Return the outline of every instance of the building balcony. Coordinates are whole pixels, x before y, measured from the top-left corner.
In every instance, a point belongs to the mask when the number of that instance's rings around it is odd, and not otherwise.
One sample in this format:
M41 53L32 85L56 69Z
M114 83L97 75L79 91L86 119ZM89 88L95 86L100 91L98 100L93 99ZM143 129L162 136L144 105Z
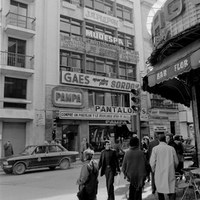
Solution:
M176 109L177 111L178 107L178 104L172 102L164 99L151 99L151 108L164 109Z
M35 34L35 18L33 18L25 16L10 12L8 12L6 16L6 25L5 30L7 34L9 34L21 37L27 39L28 39L34 36Z
M0 64L0 72L4 74L21 75L27 76L31 76L34 72L34 58L35 57L26 55L14 53L4 51L0 51L0 59L1 57Z

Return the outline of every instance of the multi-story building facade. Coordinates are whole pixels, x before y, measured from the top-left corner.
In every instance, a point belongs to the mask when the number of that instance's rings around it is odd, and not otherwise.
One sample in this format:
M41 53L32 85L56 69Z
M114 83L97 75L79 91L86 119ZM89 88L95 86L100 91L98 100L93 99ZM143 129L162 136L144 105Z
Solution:
M140 2L136 1L112 0L87 0L83 1L73 0L23 0L13 1L1 0L0 8L1 14L0 24L1 28L0 41L1 60L0 65L0 100L0 155L3 156L3 144L9 139L13 144L15 153L19 152L27 145L51 140L53 129L55 129L57 139L68 141L68 150L79 150L80 143L83 137L87 138L97 151L101 150L103 142L106 138L115 139L120 136L126 137L130 130L136 130L136 125L132 119L134 113L131 107L131 89L140 87L140 69L144 68L143 50L141 28L141 15Z
M174 134L181 134L184 138L193 137L192 130L191 129L193 122L191 109L188 109L184 106L167 99L166 99L155 93L155 94L144 93L144 98L146 98L146 101L144 101L147 105L146 104L147 111L145 111L147 114L149 130L150 135L153 136L155 131L170 132ZM165 1L149 0L141 1L143 12L142 10L143 15L142 15L144 23L143 24L144 49L144 55L146 62L151 54L153 50L151 31L152 24L159 24L161 17L157 17L160 9L164 2ZM146 75L152 67L148 64L147 64L142 76ZM161 25L162 27L162 22Z

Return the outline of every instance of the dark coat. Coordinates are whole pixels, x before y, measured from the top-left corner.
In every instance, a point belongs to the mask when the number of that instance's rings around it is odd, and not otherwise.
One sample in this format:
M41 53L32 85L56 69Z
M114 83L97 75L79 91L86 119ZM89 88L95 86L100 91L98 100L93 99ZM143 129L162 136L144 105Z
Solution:
M81 171L79 179L78 178L77 182L79 185L79 191L84 185L85 187L85 198L83 199L91 200L95 200L96 198L98 186L98 165L96 161L92 160L90 162L86 161L83 165L81 169Z
M157 146L159 144L159 140L157 139L154 140L149 143L148 149L148 153L147 158L149 162L151 155L153 147Z
M13 149L12 144L10 144L6 143L5 145L4 143L4 147L5 157L13 155Z
M131 147L125 154L122 166L122 170L125 176L135 188L142 187L144 184L145 179L148 174L148 163L146 159L146 157L143 151L138 148L140 147Z
M110 150L112 149L108 150L103 150L101 153L99 163L99 169L101 169L101 171L100 175L103 176L105 174L106 166L107 168L106 163L105 154L109 152L107 151L109 151L110 156L109 159L109 163L112 171L115 175L117 172L118 171L120 171L119 164L116 152L115 150Z

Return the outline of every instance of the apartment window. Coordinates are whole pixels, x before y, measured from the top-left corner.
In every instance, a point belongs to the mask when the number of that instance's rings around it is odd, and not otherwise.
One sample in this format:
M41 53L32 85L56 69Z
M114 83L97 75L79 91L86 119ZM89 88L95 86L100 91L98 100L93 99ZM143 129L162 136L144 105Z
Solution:
M89 107L94 107L94 105L105 105L105 96L104 92L94 91L89 91L88 94L89 103Z
M82 65L82 61L83 57L82 54L66 51L62 51L64 50L60 51L60 65L62 68L62 70L73 71L77 72L81 72Z
M12 38L8 38L8 65L13 66L20 67L24 68L25 66L25 61L26 55L25 57L26 49L26 41L18 39Z
M75 36L82 37L82 22L74 19L62 16L61 15L60 24L60 31L64 33L69 36Z
M121 79L136 81L136 65L132 64L124 63L120 62L119 65L119 75Z
M111 98L111 106L126 107L130 107L130 101L129 94L112 93L111 94L110 92Z
M62 1L66 2L77 5L81 6L81 1L83 0L64 0Z
M12 78L10 77L5 77L4 95L4 97L9 98L15 98L22 99L26 99L26 90L27 80L25 79Z
M11 98L22 99L26 99L27 81L26 79L13 78L9 77L5 77L4 92L4 98ZM17 108L26 108L26 104L22 103L20 103L14 102L16 103L10 102L4 102L4 107Z
M91 74L95 74L101 76L108 76L110 72L111 73L116 73L116 61L110 60L111 59L106 59L90 56L86 56L86 73Z
M122 40L123 42L124 43L119 45L121 46L125 49L135 50L134 49L134 36L119 32L118 33L118 38Z
M103 92L93 91L89 91L88 94L89 103L89 107L94 107L96 105L105 105L105 97L106 95L107 102L110 102L109 105L107 103L106 105L110 106L123 107L130 107L130 99L129 94L121 93L110 93L106 92L106 94Z
M16 1L11 0L10 3L10 12L11 14L9 19L11 24L14 25L26 28L27 27L27 23L28 9L27 5Z
M95 10L106 14L113 15L113 1L107 0L85 0L85 7L87 7Z
M124 21L127 21L132 23L133 20L132 19L133 14L132 11L133 13L132 9L129 8L125 6L118 4L117 3L116 15L118 18Z

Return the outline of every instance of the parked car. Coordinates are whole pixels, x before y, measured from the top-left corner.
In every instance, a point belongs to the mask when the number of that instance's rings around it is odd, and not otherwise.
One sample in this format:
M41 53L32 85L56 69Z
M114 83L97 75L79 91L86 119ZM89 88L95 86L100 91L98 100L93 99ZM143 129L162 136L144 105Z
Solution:
M69 151L62 146L58 144L46 144L42 145L31 145L26 147L23 152L22 151L19 155L9 156L11 157L6 157L1 160L3 169L6 174L10 174L11 173L19 175L24 173L27 170L31 169L48 167L52 170L56 168L56 167L60 167L62 169L67 169L69 168L71 163L76 161L76 159L79 153L75 151Z

